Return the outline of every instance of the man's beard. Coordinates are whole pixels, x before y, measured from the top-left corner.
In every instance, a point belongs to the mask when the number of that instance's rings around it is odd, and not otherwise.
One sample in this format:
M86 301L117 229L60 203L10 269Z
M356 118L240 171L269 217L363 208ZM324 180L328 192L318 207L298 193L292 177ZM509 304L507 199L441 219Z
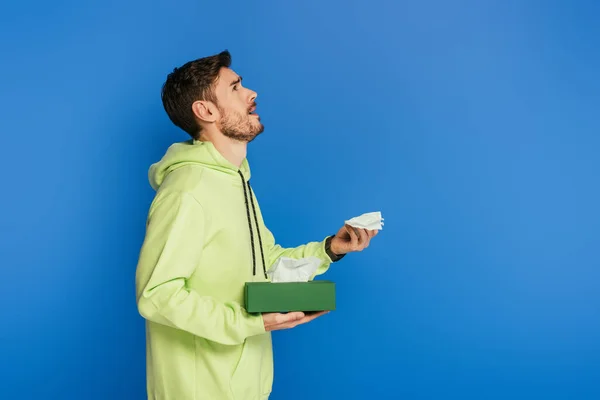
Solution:
M219 122L217 122L217 126L224 136L228 137L235 140L248 143L255 139L259 134L263 132L264 128L263 124L260 123L257 117L254 117L249 114L242 115L236 112L227 112L219 107L219 111L222 116ZM251 120L256 118L256 121Z

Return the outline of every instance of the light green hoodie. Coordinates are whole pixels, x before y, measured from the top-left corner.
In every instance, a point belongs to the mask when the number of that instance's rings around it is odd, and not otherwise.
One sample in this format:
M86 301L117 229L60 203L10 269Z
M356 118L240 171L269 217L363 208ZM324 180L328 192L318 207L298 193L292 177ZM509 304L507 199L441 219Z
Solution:
M149 400L243 400L267 399L272 389L273 367L271 333L265 331L261 315L248 314L244 309L243 290L246 281L266 281L265 272L280 256L296 258L315 256L324 260L315 275L324 274L332 261L325 251L325 240L287 249L276 244L273 236L264 224L258 203L251 195L249 185L242 185L250 180L250 169L246 159L240 169L224 158L211 143L190 140L172 145L161 160L149 168L149 180L156 193L148 214L145 238L140 253L136 274L136 293L139 312L146 320L147 389ZM252 227L252 240L249 222Z

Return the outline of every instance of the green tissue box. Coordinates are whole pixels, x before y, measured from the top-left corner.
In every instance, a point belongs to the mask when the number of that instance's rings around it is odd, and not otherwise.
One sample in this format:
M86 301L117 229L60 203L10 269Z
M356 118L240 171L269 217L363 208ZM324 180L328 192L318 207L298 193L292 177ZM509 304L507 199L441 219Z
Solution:
M284 282L280 283L264 282L249 282L245 284L245 302L246 310L250 313L285 312L300 311L304 312L327 311L335 310L335 283L330 281L318 280L307 282Z

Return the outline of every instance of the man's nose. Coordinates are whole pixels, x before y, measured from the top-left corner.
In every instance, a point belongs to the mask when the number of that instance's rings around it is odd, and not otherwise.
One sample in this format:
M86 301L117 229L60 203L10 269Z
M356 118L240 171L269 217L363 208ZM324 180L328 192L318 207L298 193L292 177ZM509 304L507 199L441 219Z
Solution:
M254 91L250 90L249 102L251 103L255 102L255 101L257 97L257 93Z

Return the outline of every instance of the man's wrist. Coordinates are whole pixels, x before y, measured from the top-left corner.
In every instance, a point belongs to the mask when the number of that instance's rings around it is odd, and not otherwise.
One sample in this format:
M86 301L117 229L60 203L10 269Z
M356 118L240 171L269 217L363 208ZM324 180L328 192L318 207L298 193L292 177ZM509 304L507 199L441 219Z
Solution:
M332 261L332 262L336 262L342 259L345 255L346 254L337 254L332 251L331 246L332 241L335 236L336 235L328 236L325 242L325 250L327 254Z

